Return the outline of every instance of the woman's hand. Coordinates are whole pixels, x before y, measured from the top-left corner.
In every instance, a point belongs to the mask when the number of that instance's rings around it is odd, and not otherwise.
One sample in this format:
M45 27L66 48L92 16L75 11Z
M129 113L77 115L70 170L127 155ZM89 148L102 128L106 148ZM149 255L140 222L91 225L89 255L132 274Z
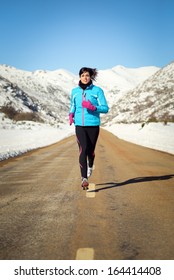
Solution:
M96 110L96 106L92 105L90 101L89 100L87 101L83 100L85 101L82 101L82 107L92 111L95 111Z
M69 123L71 126L73 122L74 124L74 115L75 114L71 113L69 115Z

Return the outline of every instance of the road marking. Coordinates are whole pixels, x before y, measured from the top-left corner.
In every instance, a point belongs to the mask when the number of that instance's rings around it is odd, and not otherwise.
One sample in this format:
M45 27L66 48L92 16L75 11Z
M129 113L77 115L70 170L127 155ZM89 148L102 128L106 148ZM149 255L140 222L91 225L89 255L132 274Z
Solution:
M94 183L90 183L88 187L88 189L86 193L86 197L90 198L94 198L96 193L95 192L95 184Z
M79 248L77 251L76 256L76 260L93 260L94 258L94 249L92 248Z

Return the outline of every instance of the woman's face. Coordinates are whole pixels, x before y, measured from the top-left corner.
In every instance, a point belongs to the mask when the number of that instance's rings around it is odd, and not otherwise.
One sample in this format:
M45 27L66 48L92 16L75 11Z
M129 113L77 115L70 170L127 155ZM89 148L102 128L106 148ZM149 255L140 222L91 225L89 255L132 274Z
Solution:
M83 84L86 84L91 80L89 72L85 72L81 74L80 79Z

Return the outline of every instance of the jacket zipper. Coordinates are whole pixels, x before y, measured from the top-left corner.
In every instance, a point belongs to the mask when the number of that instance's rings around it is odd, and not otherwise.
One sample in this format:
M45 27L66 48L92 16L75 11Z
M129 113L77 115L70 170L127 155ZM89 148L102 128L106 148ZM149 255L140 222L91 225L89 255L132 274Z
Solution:
M82 106L82 126L84 126L84 108ZM85 94L83 89L82 97L82 101L86 100L85 99Z

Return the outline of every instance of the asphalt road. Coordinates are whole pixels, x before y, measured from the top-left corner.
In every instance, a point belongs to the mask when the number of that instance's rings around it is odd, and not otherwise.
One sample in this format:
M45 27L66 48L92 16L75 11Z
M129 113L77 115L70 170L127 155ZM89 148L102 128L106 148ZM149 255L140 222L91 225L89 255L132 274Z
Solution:
M82 191L80 185L81 181L78 163L78 149L75 136L66 139L54 145L31 152L17 158L1 162L0 169L0 259L17 260L67 260L84 259L107 260L144 260L170 260L174 258L174 156L169 154L138 146L119 139L108 132L101 130L96 150L95 169L90 180L90 192Z

